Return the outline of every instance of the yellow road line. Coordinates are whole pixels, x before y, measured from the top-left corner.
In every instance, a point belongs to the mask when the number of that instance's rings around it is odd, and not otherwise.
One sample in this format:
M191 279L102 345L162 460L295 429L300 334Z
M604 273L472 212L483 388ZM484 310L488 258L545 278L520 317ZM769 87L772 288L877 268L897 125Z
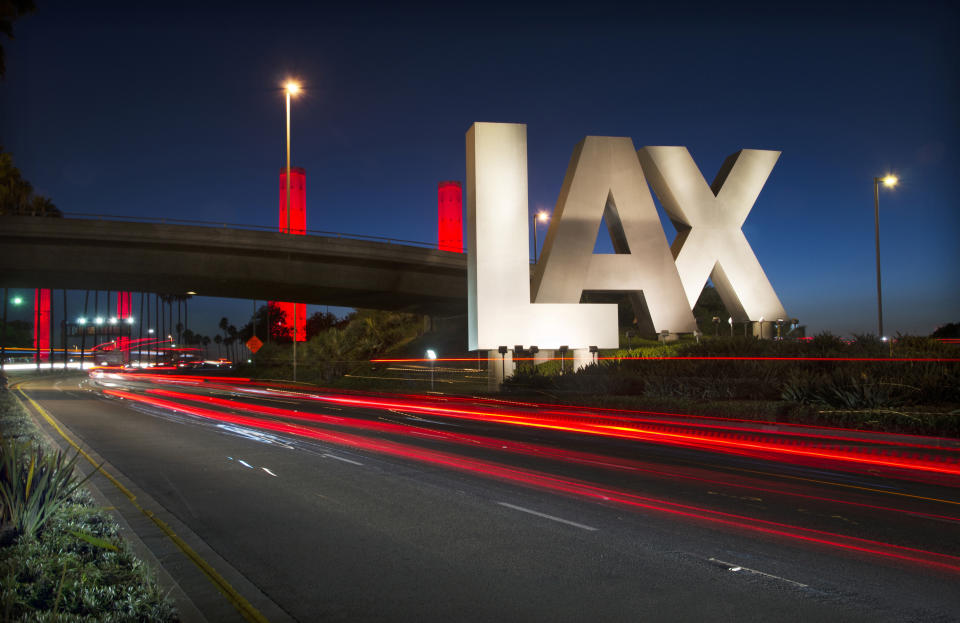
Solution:
M207 562L180 537L175 533L173 529L151 511L138 504L135 495L114 477L94 461L74 440L70 438L49 413L23 391L19 386L22 382L13 386L56 431L125 496L135 508L152 521L208 578L246 620L252 623L268 623L268 619L261 613L234 588Z

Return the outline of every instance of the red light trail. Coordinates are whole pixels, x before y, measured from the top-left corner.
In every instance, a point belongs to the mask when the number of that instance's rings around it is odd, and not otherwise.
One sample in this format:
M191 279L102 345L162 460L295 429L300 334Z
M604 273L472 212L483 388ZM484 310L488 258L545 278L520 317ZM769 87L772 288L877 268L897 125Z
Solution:
M265 420L247 416L231 415L205 408L127 392L107 389L104 394L217 421L300 436L471 473L508 482L592 500L597 502L685 517L696 521L780 537L927 566L960 574L960 557L801 527L652 498L628 492L598 486L578 480L556 477L536 471L507 466L482 460L462 457L443 452L412 447L391 441L370 439L346 433L323 431L299 425Z
M601 361L750 361L763 362L767 361L788 362L883 362L892 363L896 362L911 363L960 363L960 358L902 358L898 357L880 358L832 357L787 357L710 356L598 356L594 360ZM438 358L434 360L419 358L381 358L379 359L370 359L369 363L417 363L442 362L467 362L476 363L477 358ZM570 361L570 357L563 358L557 357L513 357L513 361Z
M683 447L704 451L738 455L775 461L860 472L884 469L892 476L956 485L960 472L960 446L944 447L929 440L925 443L906 442L892 435L842 435L797 427L788 431L770 432L768 424L732 427L713 424L673 422L662 419L613 417L563 409L534 411L530 409L500 407L497 411L480 408L456 408L442 402L461 402L428 398L317 394L303 391L279 391L241 387L239 391L291 396L300 399L370 409L391 409L442 418L448 418L615 438ZM191 376L177 377L156 375L155 381L177 384L181 378L188 383L230 382L216 377ZM129 375L131 381L148 375Z
M675 471L668 471L637 461L578 451L561 449L543 445L455 432L420 428L412 425L383 422L373 422L345 417L296 411L288 409L246 403L240 401L162 389L151 389L146 392L153 395L208 404L251 413L378 432L443 440L447 442L533 457L555 460L623 471L640 472L671 478L678 478L706 484L728 486L765 493L788 496L924 517L931 519L960 522L960 517L933 514L797 493L694 476Z

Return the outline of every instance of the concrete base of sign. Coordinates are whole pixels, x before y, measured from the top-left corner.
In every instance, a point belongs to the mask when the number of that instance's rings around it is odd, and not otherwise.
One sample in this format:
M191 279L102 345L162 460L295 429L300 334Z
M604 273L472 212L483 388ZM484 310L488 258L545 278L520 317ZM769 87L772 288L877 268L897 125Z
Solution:
M752 336L761 339L771 339L777 336L776 322L765 321L761 322L757 321L752 323Z
M513 360L513 351L511 350L502 355L497 351L489 349L488 354L487 368L488 374L488 389L492 391L498 391L505 378L512 376L515 370L515 364Z
M533 362L535 366L545 363L550 360L554 357L554 351L549 349L538 351L534 356L534 360Z
M576 371L595 363L594 353L591 353L589 349L573 349L573 370Z

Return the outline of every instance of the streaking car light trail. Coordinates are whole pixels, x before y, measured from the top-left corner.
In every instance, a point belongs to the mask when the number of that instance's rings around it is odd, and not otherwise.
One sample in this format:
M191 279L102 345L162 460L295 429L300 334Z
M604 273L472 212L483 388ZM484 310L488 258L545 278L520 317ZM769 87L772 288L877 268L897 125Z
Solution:
M218 406L250 413L383 433L442 440L446 442L527 456L580 464L635 473L639 472L672 479L678 478L705 484L724 486L764 493L834 503L945 521L960 522L960 517L934 514L908 509L895 508L836 499L689 475L679 472L651 468L648 464L637 461L523 442L441 430L425 429L416 426L386 422L374 422L344 417L297 411L275 407L245 403L240 401L162 389L147 390L148 394ZM960 502L937 500L941 502L960 506Z
M960 450L960 441L950 440L953 446L944 446L944 439L937 439L937 445L929 444L930 438L917 435L871 431L817 424L811 425L787 422L769 422L752 419L700 415L670 412L643 411L591 406L576 406L500 399L446 395L427 395L386 393L324 388L325 394L376 396L383 398L415 400L419 402L449 405L453 403L486 405L498 408L508 407L543 410L554 409L557 414L572 417L595 417L599 414L613 414L628 421L650 422L650 415L672 418L669 423L676 424L678 418L700 422L717 422L743 424L765 427L754 431L769 434L771 426L776 426L778 435L788 434L787 428L802 431L834 431L859 434L860 438L846 437L836 439L862 440L865 433L875 440L887 438L895 441L886 442L898 449L909 447L944 450L951 449ZM272 394L291 396L290 389L297 398L310 393L313 389L270 381L248 381L242 385L255 385L261 388L256 390L250 387L236 386L229 388L241 392ZM914 438L925 443L910 443L902 441L908 438ZM749 432L746 428L740 427L741 432ZM809 432L799 433L809 436ZM816 433L823 438L823 433ZM213 382L215 377L207 380Z
M747 356L597 356L594 360L601 361L754 361L758 362L771 361L812 362L882 362L893 363L897 362L912 363L960 363L960 358L904 358L898 357L876 358L840 357L784 356L780 357L770 356L753 357ZM370 359L369 363L417 363L440 362L476 362L476 358L438 358L433 360L422 358L382 359ZM511 361L570 361L570 357L563 358L557 357L513 357Z
M499 412L475 409L456 408L427 400L317 394L306 392L281 392L291 397L321 402L372 409L393 409L434 416L510 425L673 445L694 449L809 465L828 460L836 468L861 470L881 467L896 470L897 475L916 478L921 475L955 478L960 475L956 448L936 448L940 456L924 456L904 450L916 450L908 444L885 442L881 445L866 440L813 433L806 434L806 439L794 438L757 429L705 430L705 426L623 418L608 418L564 411L535 414L528 411L503 409ZM859 446L835 446L837 440L858 442Z
M104 390L105 394L166 409L177 411L216 421L227 422L256 429L266 429L426 463L528 486L594 500L599 502L658 512L718 525L797 540L941 569L960 574L960 557L805 528L687 505L596 486L576 480L560 478L529 470L501 465L487 461L461 457L442 452L412 447L386 440L373 440L347 433L323 431L299 425L263 420L247 416L230 415L205 408L117 390Z
M519 413L509 414L423 405L407 401L397 401L350 397L303 394L301 398L336 404L375 409L394 409L429 415L553 430L683 446L703 450L745 454L762 458L776 457L779 461L787 457L835 461L842 465L866 467L885 467L900 470L960 477L960 468L955 459L948 463L918 458L900 458L884 455L872 455L862 450L843 448L825 448L807 449L797 444L792 445L743 439L747 432L732 434L728 436L670 432L620 424L615 425L552 421Z
M809 425L785 422L767 422L747 419L665 412L628 410L593 406L573 407L566 405L463 396L404 394L324 389L324 394L316 394L315 388L274 381L257 381L248 378L192 375L153 375L149 373L133 372L114 377L133 381L147 379L178 385L178 379L184 379L186 385L204 384L211 388L247 393L302 398L314 396L335 395L387 400L410 400L420 405L433 404L448 408L452 404L471 404L484 405L500 409L508 408L536 410L542 414L593 422L601 417L631 424L657 424L685 428L692 426L701 430L713 426L733 434L752 434L782 438L793 435L799 437L814 438L816 443L827 441L839 441L869 444L874 451L886 449L898 452L908 449L935 450L942 453L956 452L960 456L960 441L932 438L907 434L878 432L822 425ZM723 424L738 424L735 429ZM652 419L652 415L670 419Z

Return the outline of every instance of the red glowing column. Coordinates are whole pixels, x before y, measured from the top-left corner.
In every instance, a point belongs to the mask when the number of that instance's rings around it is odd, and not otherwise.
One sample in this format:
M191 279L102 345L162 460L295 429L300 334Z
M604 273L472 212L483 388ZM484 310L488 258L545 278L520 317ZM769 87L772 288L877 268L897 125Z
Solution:
M438 184L438 249L448 251L463 252L462 223L462 189L460 181L445 181Z
M305 169L299 167L290 167L290 206L289 225L287 219L287 185L286 166L280 170L279 201L279 230L286 233L289 227L289 233L303 235L306 231ZM298 342L306 341L306 321L307 312L305 304L285 302L275 303L285 314L285 325L292 335L294 318L296 316L297 323L296 338Z
M116 315L118 319L123 320L131 315L131 292L117 292L117 310Z
M50 341L50 336L51 290L47 289L35 289L34 312L34 348L41 350L40 355L41 359L45 360L49 357Z

